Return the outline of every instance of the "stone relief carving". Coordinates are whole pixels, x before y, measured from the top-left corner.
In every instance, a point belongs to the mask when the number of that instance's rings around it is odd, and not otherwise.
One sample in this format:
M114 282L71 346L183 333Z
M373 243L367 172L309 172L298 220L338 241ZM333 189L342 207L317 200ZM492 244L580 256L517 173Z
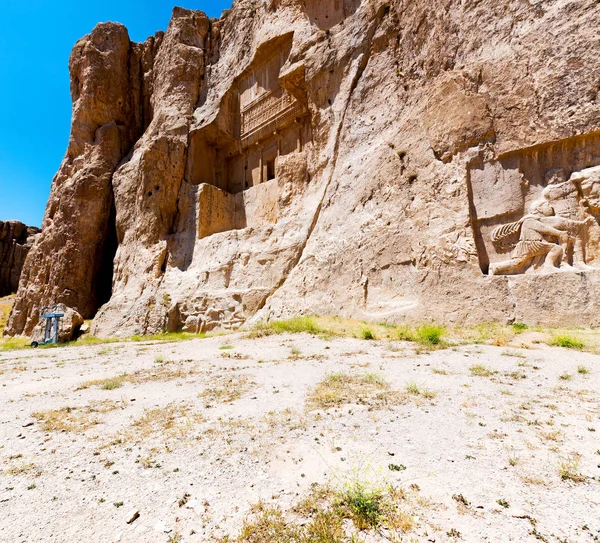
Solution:
M283 186L286 181L283 163L294 155L305 158L303 149L312 142L312 131L305 86L305 70L303 62L289 63L294 33L288 33L259 45L252 63L234 80L223 101L224 105L214 123L191 132L185 179L189 184L200 188L191 188L195 201L197 238L202 239L216 233L275 224L285 213L279 191L291 191ZM296 179L306 181L302 169L297 172Z
M600 165L588 166L600 163L600 139L596 133L551 143L545 146L518 151L487 162L475 161L469 165L468 176L472 223L482 272L491 275L504 275L593 270L600 256Z
M585 252L588 227L596 222L584 209L582 184L586 187L586 202L588 207L600 202L600 178L600 166L573 173L568 180L563 169L551 169L545 175L546 186L541 193L542 198L532 203L528 214L518 221L499 226L491 234L491 241L502 250L512 245L512 251L509 259L490 264L489 275L523 273L538 261L542 264L537 268L541 272L549 272L559 270L588 270L595 269L586 264ZM514 245L510 240L519 237ZM596 172L597 187L594 181Z
M536 259L543 259L541 271L552 271L558 269L573 268L567 263L567 258L573 245L577 246L579 252L577 260L572 263L579 269L592 269L585 262L583 255L583 241L584 229L590 222L594 222L593 218L589 217L583 221L573 220L555 215L547 200L540 200L533 203L529 213L519 221L500 226L493 231L492 240L494 244L499 245L508 238L518 235L518 240L511 254L510 259L490 264L489 275L517 273L533 264Z

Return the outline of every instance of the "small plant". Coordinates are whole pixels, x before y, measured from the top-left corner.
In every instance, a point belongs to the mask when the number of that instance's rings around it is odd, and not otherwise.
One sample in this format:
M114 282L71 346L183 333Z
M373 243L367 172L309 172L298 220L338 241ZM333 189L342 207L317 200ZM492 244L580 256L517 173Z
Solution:
M470 502L461 494L456 494L452 495L452 499L453 499L457 502L465 507L469 507L470 506Z
M591 371L588 367L582 364L579 364L577 368L578 373L582 375L586 375L590 373Z
M460 532L454 528L453 528L446 532L446 536L460 539L462 537Z
M505 508L510 508L510 505L508 501L504 499L498 499L497 502L499 505Z
M190 494L186 492L178 501L178 505L180 508L184 506L189 500L189 499L191 496Z
M548 344L552 346L557 346L565 348L580 350L585 347L585 343L579 339L573 336L567 335L556 335L550 340Z
M375 335L374 334L370 329L366 328L362 330L362 338L366 340L373 340L375 339Z
M406 383L405 389L408 394L414 396L420 396L426 399L433 399L436 397L436 393L431 391L426 388L421 389L417 383L413 382Z
M123 500L118 502L114 502L113 505L117 508L119 508L123 506L124 504Z
M35 483L33 483L27 487L27 490L32 490L36 488L36 487Z
M173 533L175 534L170 535L168 539L168 543L181 543L182 541L182 537L180 533L178 532Z
M158 364L163 364L165 361L164 355L160 354L155 357L154 362Z
M420 395L421 392L418 386L415 382L411 382L407 384L405 388L407 393L414 395Z
M489 377L493 375L494 371L490 369L490 368L483 364L473 364L469 369L472 376L485 377Z
M446 329L442 326L431 324L427 324L416 328L412 328L407 326L400 326L396 328L396 339L403 341L408 341L417 343L426 347L440 347L444 345L442 337L446 333Z
M422 344L432 346L437 346L443 344L442 337L446 333L446 329L442 326L437 325L433 324L429 324L416 328L415 333L416 341Z
M111 390L119 388L122 386L122 381L117 378L118 379L108 379L102 384L101 388L104 390Z
M352 519L357 528L361 530L376 528L382 524L385 517L384 513L385 507L385 499L382 491L378 489L371 489L360 483L356 482L345 490L341 497L342 504L348 507L352 515Z
M290 354L292 358L298 358L301 354L301 349L295 345L292 345L290 348Z
M569 381L573 379L573 376L570 374L566 372L559 376L559 379L565 381Z
M398 464L390 464L389 463L388 468L390 471L403 471L407 469L405 465L401 464L397 465Z
M578 483L584 482L587 479L580 473L579 469L580 455L573 453L561 459L559 465L559 474L562 481L570 481Z
M521 332L528 329L529 327L525 324L521 322L516 322L512 324L512 327L515 331L520 332Z
M220 350L229 350L234 349L234 346L229 344L224 344L219 347Z

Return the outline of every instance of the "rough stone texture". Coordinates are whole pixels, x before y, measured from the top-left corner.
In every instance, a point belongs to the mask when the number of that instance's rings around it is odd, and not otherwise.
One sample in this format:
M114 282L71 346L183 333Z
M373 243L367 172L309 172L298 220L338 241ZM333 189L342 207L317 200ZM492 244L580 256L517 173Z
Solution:
M22 270L26 257L40 231L39 228L28 226L18 221L9 220L11 221L0 221L0 297L8 295L17 291Z
M277 318L299 313L335 314L384 321L436 319L447 323L521 320L551 324L599 324L600 272L592 270L600 258L600 234L593 179L588 177L574 200L584 217L593 220L588 233L567 241L543 238L546 243L566 246L555 273L540 275L537 265L507 277L489 277L489 266L507 257L490 242L496 227L522 220L551 182L547 172L561 168L565 177L600 165L600 59L597 33L600 11L595 3L554 0L543 2L351 0L342 1L238 0L223 19L210 21L201 13L175 8L168 30L143 44L131 44L122 25L102 24L76 45L71 62L74 106L73 127L68 153L55 179L41 237L30 254L7 331L12 334L32 331L40 303L63 302L86 318L96 314L91 331L105 335L236 327L252 319ZM584 270L573 269L578 243L585 245ZM556 205L550 222L564 218ZM210 185L229 194L219 198Z

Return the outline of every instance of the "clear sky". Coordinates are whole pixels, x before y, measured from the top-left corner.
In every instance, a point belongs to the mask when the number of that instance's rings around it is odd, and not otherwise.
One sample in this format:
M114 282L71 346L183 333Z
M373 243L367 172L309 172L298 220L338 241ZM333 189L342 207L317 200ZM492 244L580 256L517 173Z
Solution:
M166 30L174 5L205 11L210 17L219 17L222 11L230 7L230 0L0 0L0 220L17 219L29 225L40 226L53 177L60 164L68 143L71 112L68 65L70 51L78 39L91 31L98 22L112 21L121 22L128 28L131 40L142 41L159 30Z

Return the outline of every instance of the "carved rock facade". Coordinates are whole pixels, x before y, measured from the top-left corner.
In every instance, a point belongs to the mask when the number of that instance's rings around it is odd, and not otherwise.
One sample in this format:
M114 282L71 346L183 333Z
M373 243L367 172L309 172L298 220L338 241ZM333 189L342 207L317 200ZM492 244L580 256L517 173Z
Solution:
M29 227L18 221L0 221L0 297L8 295L16 292L18 288L22 270L26 257L40 230L35 227Z
M41 237L29 255L7 332L29 333L37 321L37 306L60 301L87 318L94 317L93 332L106 335L237 327L253 319L271 319L301 313L319 313L389 321L433 319L448 322L514 321L597 325L600 313L600 234L596 168L600 163L600 60L594 40L600 12L592 2L561 1L499 4L495 1L311 0L238 0L221 20L210 20L201 13L175 8L168 30L140 44L130 43L123 26L103 23L76 45L70 63L74 106L72 134L67 154L55 179Z

